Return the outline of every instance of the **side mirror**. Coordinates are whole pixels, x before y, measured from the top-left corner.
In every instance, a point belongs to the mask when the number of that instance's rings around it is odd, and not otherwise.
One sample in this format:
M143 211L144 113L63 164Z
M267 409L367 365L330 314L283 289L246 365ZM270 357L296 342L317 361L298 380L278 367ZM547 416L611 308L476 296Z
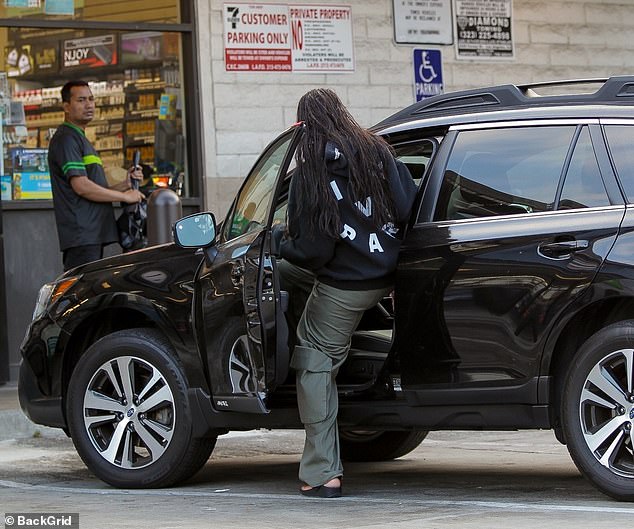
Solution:
M215 240L216 227L214 215L210 213L199 213L187 216L179 220L174 224L173 231L174 240L177 246L184 248L198 248L210 246Z

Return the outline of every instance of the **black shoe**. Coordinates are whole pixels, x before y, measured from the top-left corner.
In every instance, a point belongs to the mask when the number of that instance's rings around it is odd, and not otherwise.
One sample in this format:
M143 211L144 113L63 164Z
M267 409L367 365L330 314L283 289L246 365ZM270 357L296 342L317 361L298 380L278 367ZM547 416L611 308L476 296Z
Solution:
M300 489L301 494L305 496L311 497L328 498L337 498L342 496L342 487L326 487L325 485L321 485L307 489Z

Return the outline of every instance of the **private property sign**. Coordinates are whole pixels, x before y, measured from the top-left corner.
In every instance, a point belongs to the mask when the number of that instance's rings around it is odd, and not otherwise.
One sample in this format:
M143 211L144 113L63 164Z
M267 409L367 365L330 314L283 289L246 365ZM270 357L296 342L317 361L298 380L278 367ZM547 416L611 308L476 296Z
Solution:
M347 6L329 5L300 5L227 3L223 6L225 61L226 71L299 72L349 72L354 70L351 7Z

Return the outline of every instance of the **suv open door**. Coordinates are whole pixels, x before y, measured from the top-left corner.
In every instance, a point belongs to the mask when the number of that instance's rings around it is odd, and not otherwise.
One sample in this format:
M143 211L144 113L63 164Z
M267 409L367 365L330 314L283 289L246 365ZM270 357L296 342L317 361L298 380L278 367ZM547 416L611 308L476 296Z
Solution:
M194 305L202 334L199 338L205 353L214 406L219 410L259 413L268 413L264 398L286 378L289 363L287 341L287 332L275 262L270 253L270 226L274 213L275 197L291 163L301 128L296 126L273 141L258 160L239 192L221 229L214 251L216 255L212 262L206 259L197 273Z

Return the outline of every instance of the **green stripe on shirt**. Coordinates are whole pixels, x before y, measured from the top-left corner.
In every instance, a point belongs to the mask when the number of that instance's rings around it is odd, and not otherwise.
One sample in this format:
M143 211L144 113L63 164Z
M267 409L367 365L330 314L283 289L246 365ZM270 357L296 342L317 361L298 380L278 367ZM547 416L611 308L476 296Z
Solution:
M85 131L81 128L73 124L66 121L63 124L73 129L85 137Z
M81 170L85 172L85 165L83 162L71 161L69 162L68 162L61 168L65 175L69 170L74 169L76 169Z
M96 155L92 155L87 155L83 157L83 161L85 165L96 164L103 166L102 161L100 157Z

